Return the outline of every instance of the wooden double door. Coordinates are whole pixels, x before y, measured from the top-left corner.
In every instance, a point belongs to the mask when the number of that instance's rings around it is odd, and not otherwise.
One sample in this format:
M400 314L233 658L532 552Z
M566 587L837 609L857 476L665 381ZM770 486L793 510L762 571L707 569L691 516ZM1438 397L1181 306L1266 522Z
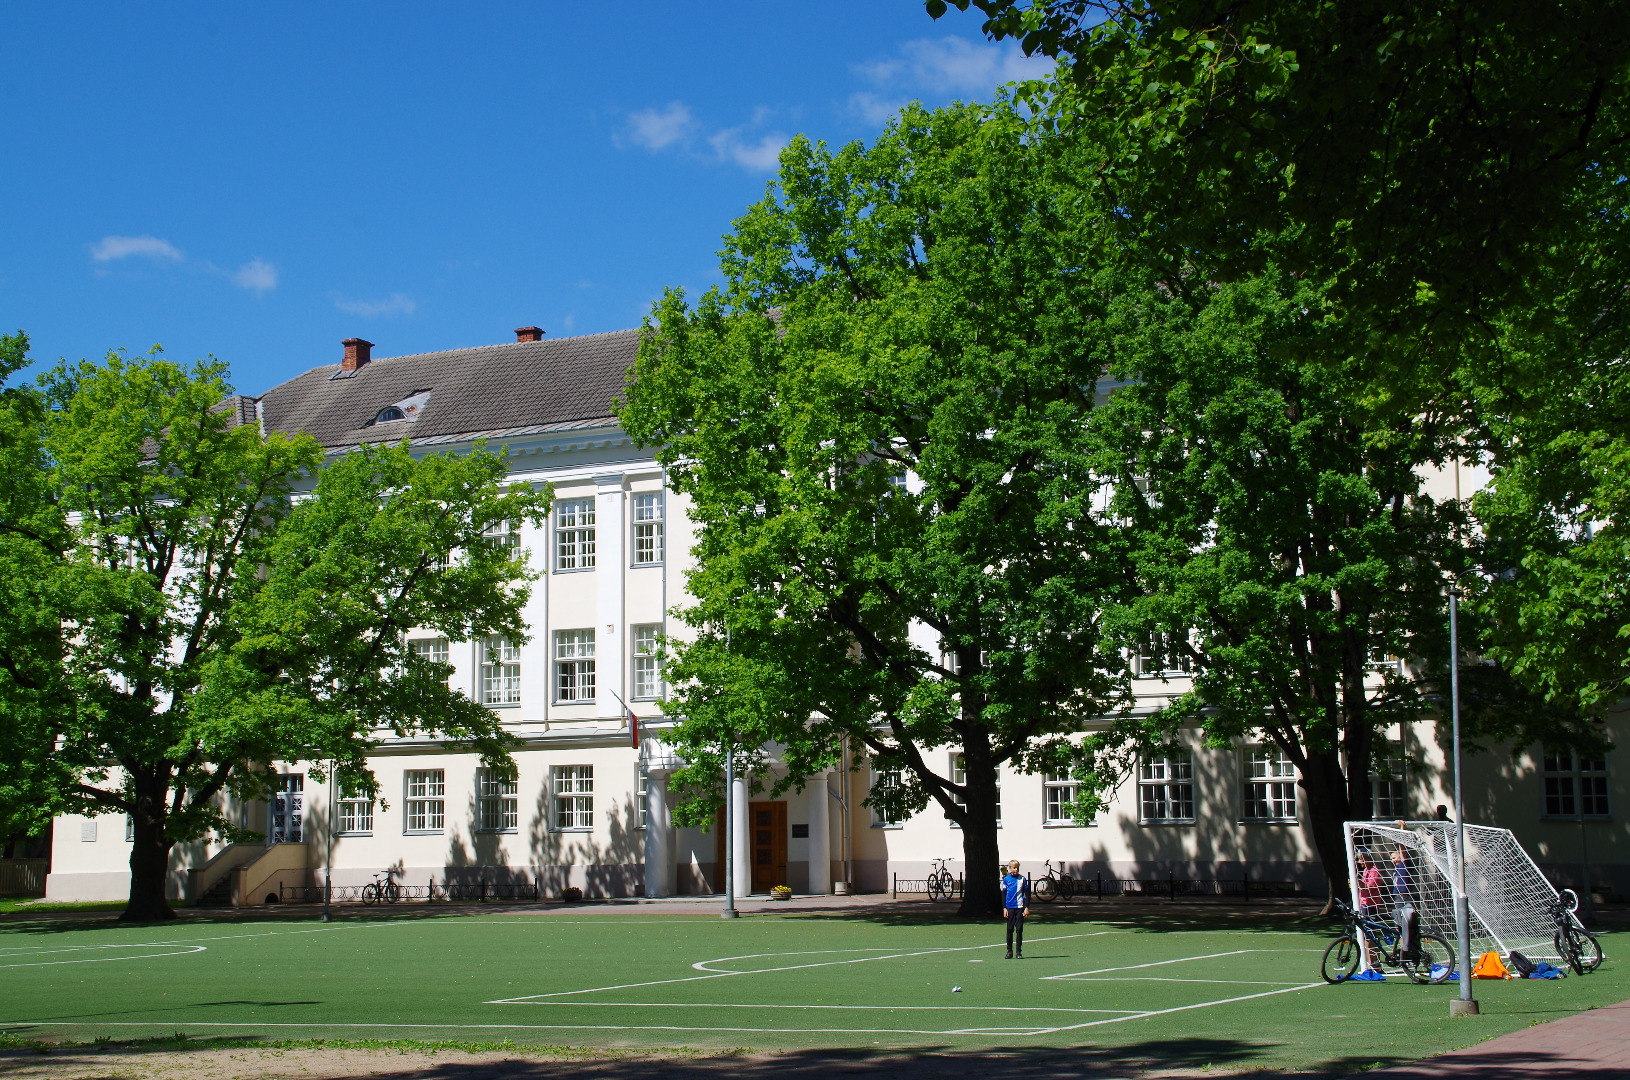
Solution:
M779 801L749 802L748 809L748 859L751 870L750 893L767 892L775 886L787 884L787 858L788 840L787 803ZM720 889L723 888L723 869L725 861L725 827L724 814L721 807L717 832L717 864L721 869Z

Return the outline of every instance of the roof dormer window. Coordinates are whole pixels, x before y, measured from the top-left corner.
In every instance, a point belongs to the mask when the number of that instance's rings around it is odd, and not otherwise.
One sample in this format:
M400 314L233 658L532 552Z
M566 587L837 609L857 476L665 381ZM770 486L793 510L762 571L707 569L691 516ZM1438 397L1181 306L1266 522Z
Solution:
M381 410L375 419L375 423L383 423L408 419L406 415L398 406L392 405Z
M414 422L418 420L431 394L431 389L416 389L407 397L382 408L366 426L395 422Z

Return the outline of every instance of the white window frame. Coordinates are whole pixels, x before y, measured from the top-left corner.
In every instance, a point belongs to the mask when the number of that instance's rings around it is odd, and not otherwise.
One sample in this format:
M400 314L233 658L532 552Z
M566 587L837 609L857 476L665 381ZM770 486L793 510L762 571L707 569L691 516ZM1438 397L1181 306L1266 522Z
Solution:
M589 570L596 568L597 548L596 500L593 496L558 500L555 505L555 553L554 568L556 572L571 572Z
M903 770L896 769L892 770L872 771L872 790L883 788L898 787L903 784ZM894 829L902 827L904 822L900 820L888 818L880 807L875 804L871 806L873 827L877 828Z
M1158 753L1140 755L1138 767L1138 811L1140 824L1194 824L1196 820L1196 803L1192 751L1184 746L1165 747ZM1150 813L1151 809L1165 808L1166 813Z
M1297 821L1298 805L1295 765L1278 746L1269 744L1249 747L1244 751L1242 822L1293 823Z
M592 628L556 631L554 637L553 678L552 682L553 700L556 704L581 704L595 702L597 693L596 674L596 631Z
M341 796L337 801L336 816L336 836L369 836L373 835L374 813L374 800L363 797L355 797Z
M965 754L961 752L955 752L950 755L951 762L950 769L950 779L954 784L966 786L965 764ZM999 829L1002 825L1002 814L1000 772L998 774L998 782L996 786L996 824ZM965 808L965 800L958 794L953 793L953 801ZM960 825L953 820L949 822L952 828L961 829Z
M632 679L631 700L648 701L660 699L664 695L656 640L662 629L660 624L632 625L629 634L632 652L631 675Z
M1135 650L1132 658L1135 676L1146 678L1168 678L1174 676L1185 676L1192 673L1192 659L1182 645L1191 642L1190 635L1156 631L1143 636Z
M421 835L438 834L445 832L445 801L446 797L445 770L441 769L404 770L403 830L405 834Z
M487 526L483 531L483 536L496 547L507 549L512 559L521 546L521 523L517 521L501 520Z
M445 664L449 663L450 649L450 641L445 637L438 636L429 638L410 638L408 644L410 651L421 658L431 662Z
M1548 820L1573 821L1611 821L1610 779L1605 755L1592 758L1583 758L1571 748L1541 747L1542 818Z
M663 492L636 492L632 494L630 564L637 567L658 566L665 561L665 500Z
M1043 773L1043 825L1050 828L1067 827L1077 827L1081 824L1070 813L1068 808L1074 803L1078 793L1079 784L1067 769L1060 772L1048 771Z
M498 635L493 635L482 640L479 670L482 703L490 707L516 706L521 703L521 679L520 646L514 640Z
M649 775L643 767L636 766L636 796L638 808L637 817L637 828L642 830L648 828L649 818Z
M518 809L518 776L515 768L495 769L483 766L477 768L475 777L477 802L476 831L480 833L513 833L518 831L519 814Z
M556 832L586 832L592 830L594 818L594 772L592 764L555 766L551 776L551 816L552 830Z
M1381 762L1372 761L1369 773L1370 805L1371 820L1382 821L1405 820L1409 819L1405 759L1400 755L1389 755ZM1383 769L1382 765L1389 777L1382 777Z

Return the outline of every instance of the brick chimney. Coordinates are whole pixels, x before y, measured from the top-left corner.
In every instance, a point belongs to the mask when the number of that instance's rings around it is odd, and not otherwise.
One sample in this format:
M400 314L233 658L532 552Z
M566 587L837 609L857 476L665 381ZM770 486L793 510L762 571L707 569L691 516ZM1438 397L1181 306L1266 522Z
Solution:
M373 343L363 339L354 337L342 340L344 350L341 369L345 371L356 371L370 362Z
M535 326L527 326L515 329L517 342L536 342L542 340L545 332L542 328Z

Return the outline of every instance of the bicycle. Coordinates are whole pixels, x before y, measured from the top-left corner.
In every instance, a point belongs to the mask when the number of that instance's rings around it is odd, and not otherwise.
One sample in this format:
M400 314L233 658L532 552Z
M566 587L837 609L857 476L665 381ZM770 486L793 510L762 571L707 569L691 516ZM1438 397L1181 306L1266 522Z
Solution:
M394 879L390 870L377 873L373 882L364 886L360 892L363 904L386 903L396 904L401 898L401 887Z
M929 873L926 883L927 892L930 900L952 900L954 888L954 879L947 866L949 859L941 858L933 860L935 866Z
M1581 975L1595 971L1602 961L1603 953L1597 937L1583 928L1575 914L1578 904L1578 896L1570 889L1563 889L1549 910L1557 928L1553 940L1558 954L1576 974Z
M1336 984L1354 978L1368 951L1371 966L1377 969L1387 966L1400 967L1412 982L1423 984L1442 984L1454 973L1455 955L1451 946L1440 936L1428 933L1419 934L1415 954L1405 957L1402 952L1402 934L1399 928L1355 911L1347 904L1337 898L1334 905L1346 924L1343 934L1326 949L1321 963L1320 974L1327 983Z
M1032 895L1035 900L1042 903L1049 903L1060 897L1069 897L1074 895L1074 879L1069 875L1062 872L1062 867L1055 871L1050 860L1045 860L1046 873L1032 883Z

